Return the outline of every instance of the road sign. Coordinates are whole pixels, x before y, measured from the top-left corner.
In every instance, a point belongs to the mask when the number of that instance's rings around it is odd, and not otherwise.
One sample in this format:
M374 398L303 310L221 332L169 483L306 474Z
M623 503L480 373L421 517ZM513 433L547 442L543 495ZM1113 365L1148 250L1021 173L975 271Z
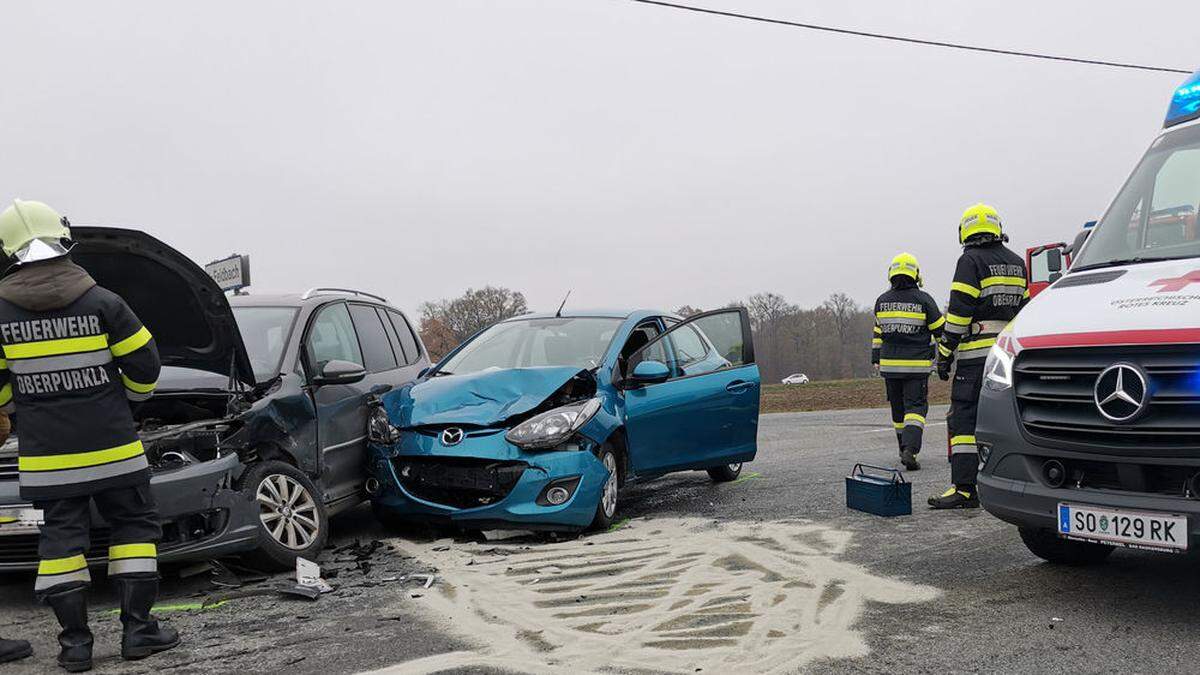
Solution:
M225 291L237 291L250 285L250 275L249 256L235 254L227 258L212 262L204 266L205 271L213 278L221 289Z

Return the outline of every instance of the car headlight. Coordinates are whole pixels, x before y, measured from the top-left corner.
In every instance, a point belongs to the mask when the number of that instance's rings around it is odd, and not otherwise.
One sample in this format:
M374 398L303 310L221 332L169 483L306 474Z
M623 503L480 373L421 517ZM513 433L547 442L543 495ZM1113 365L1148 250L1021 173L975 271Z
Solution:
M1016 339L1007 333L1002 333L990 350L985 362L984 377L984 386L993 391L1004 391L1012 387L1013 363L1020 346Z
M381 406L372 406L368 418L368 436L369 442L378 445L389 446L398 442L400 438L400 431L392 425L385 409Z
M599 411L601 404L599 398L593 398L586 401L559 407L535 416L521 423L507 432L505 437L510 443L526 449L542 449L555 447L568 439L594 416Z

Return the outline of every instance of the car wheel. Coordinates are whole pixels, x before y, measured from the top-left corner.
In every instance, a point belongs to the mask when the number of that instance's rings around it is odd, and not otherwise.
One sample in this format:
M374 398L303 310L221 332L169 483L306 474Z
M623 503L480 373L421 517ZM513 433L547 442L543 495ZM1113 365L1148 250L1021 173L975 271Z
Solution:
M742 470L742 463L739 462L710 468L707 471L711 479L715 482L730 482L738 478Z
M1074 566L1083 566L1101 563L1112 553L1114 547L1102 544L1074 541L1061 538L1052 530L1033 528L1018 528L1023 542L1032 553L1046 561L1055 564Z
M259 548L246 556L247 560L261 568L276 570L294 569L297 557L315 560L325 545L329 532L328 514L317 487L309 477L295 467L281 461L267 461L252 465L242 479L242 492L258 505Z
M609 475L603 487L591 528L595 530L601 530L608 529L614 522L618 504L618 495L620 482L617 456L612 449L607 446L601 449L598 458L603 465L608 469Z

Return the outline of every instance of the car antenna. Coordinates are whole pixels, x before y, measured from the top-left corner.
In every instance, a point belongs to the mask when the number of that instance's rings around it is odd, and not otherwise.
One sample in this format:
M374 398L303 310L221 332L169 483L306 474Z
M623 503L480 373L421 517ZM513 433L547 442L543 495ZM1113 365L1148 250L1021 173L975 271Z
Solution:
M561 313L571 293L571 290L568 290L562 302L555 315L556 318L561 318Z

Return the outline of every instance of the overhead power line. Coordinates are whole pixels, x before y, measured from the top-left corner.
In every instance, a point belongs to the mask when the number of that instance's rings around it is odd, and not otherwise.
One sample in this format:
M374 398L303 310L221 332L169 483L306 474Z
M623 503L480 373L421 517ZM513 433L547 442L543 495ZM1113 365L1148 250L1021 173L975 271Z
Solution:
M657 0L629 0L633 2L698 13L825 32L898 42L1018 57L1048 60L1144 71L1191 74L1192 70L1069 57L1031 52L986 47L856 30L739 13Z

